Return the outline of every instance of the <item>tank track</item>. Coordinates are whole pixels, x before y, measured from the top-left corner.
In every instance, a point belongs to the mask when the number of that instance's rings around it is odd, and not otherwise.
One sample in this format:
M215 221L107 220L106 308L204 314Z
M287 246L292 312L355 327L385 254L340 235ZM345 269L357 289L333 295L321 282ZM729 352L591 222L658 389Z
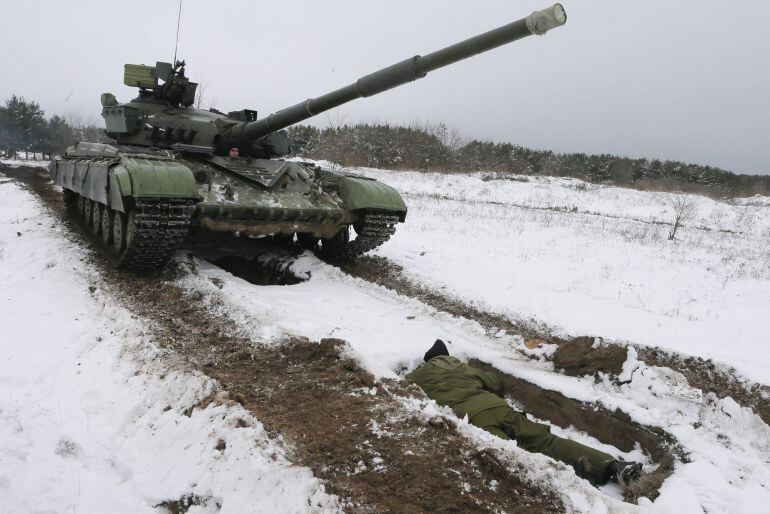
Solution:
M128 223L133 223L131 236L126 238L126 248L118 258L117 267L135 272L154 272L160 270L168 261L187 235L194 206L193 200L177 199L144 199L137 199L129 217Z
M357 238L346 245L346 252L351 258L359 256L379 246L388 240L396 232L396 225L399 221L399 215L370 213L364 216L364 221L354 226L357 233Z
M351 260L379 246L388 240L396 232L396 224L400 221L398 215L372 212L364 215L362 220L354 224L357 236L353 241L349 241L349 233L345 229L331 240L325 241L322 250L322 255L330 260L340 261Z
M68 214L82 229L88 232L97 245L110 259L117 268L139 273L152 273L162 269L187 236L190 222L194 208L194 201L186 199L160 199L146 198L136 199L133 205L127 208L128 218L125 229L125 246L120 252L112 245L105 244L98 236L89 220L84 220L80 215L77 206L79 195L71 191L65 189L64 196L65 207ZM102 205L102 209L109 209Z

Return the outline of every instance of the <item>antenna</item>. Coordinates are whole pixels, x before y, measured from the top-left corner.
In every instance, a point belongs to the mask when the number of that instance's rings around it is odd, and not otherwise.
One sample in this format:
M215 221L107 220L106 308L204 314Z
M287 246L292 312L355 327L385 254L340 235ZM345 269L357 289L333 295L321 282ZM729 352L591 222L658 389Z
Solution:
M181 17L182 7L182 1L184 0L179 0L179 6L177 26L175 46L174 57L172 67L176 67L177 58L177 54L179 35Z

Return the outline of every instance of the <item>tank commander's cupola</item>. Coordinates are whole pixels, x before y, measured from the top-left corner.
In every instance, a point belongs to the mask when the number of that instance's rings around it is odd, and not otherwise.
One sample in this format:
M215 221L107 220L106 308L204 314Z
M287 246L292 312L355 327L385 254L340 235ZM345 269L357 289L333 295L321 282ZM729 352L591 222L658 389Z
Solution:
M144 100L153 99L168 103L175 107L181 106L188 107L194 104L197 84L190 81L185 75L185 61L178 61L175 66L165 62L156 62L156 66L126 64L124 74L124 85L140 88L140 98ZM164 82L159 85L159 80Z

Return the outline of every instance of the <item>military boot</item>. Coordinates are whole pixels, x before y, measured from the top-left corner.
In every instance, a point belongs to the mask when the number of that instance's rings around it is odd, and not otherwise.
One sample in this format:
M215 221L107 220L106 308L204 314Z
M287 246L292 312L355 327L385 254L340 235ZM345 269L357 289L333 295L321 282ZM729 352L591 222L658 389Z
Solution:
M624 490L629 484L641 477L643 465L641 463L633 462L613 461L609 466L610 479L616 481Z

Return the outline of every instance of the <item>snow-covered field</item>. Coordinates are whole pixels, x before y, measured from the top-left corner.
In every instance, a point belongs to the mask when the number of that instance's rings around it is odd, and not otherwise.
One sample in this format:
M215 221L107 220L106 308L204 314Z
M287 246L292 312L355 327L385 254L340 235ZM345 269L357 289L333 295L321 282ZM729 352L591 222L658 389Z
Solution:
M673 194L644 192L585 183L579 180L542 177L518 177L521 181L505 180L483 181L484 174L429 174L356 169L352 171L383 180L405 194L410 211L406 222L377 253L402 265L410 277L492 311L520 319L533 319L572 335L594 335L662 347L692 355L699 355L733 367L754 381L770 385L770 210L766 196L728 203L690 195L696 212L677 232L674 242L667 239L673 217Z
M202 508L236 511L306 511L308 504L335 510L335 503L309 471L289 464L279 443L267 437L259 423L238 407L218 406L181 414L213 387L207 378L175 367L169 372L169 358L144 335L145 327L111 297L34 197L11 183L1 183L0 205L14 205L14 210L0 209L0 282L4 306L0 313L0 496L10 512L36 510L145 511L191 491L208 501ZM697 214L669 242L670 195L596 186L572 180L484 181L481 175L444 175L355 170L381 179L404 192L410 209L407 221L376 253L402 265L412 279L491 311L526 320L532 318L571 335L584 333L669 348L734 366L746 377L770 384L769 319L770 295L770 212L762 199L728 204L697 197ZM262 341L278 341L285 334L346 339L361 362L378 376L395 377L417 365L434 338L450 339L453 354L494 362L501 370L579 400L599 402L611 409L620 408L638 422L663 428L677 438L691 462L679 464L654 503L643 499L639 506L654 512L761 512L770 502L770 428L748 409L689 387L680 373L639 363L630 351L623 385L555 374L550 364L521 357L522 339L514 334L488 335L479 324L442 313L418 301L348 275L307 253L292 264L293 273L310 279L293 286L255 286L183 251L177 256L184 273L175 284L201 293ZM640 507L620 503L616 485L597 490L545 456L524 453L511 442L496 442L480 430L461 424L463 433L479 444L497 444L527 466L535 479L551 482L576 512L636 512ZM643 459L640 449L625 454L575 430L553 430L627 458ZM220 437L228 440L226 452L215 450ZM236 428L236 418L248 419L248 429ZM413 410L436 409L430 405L412 405Z

